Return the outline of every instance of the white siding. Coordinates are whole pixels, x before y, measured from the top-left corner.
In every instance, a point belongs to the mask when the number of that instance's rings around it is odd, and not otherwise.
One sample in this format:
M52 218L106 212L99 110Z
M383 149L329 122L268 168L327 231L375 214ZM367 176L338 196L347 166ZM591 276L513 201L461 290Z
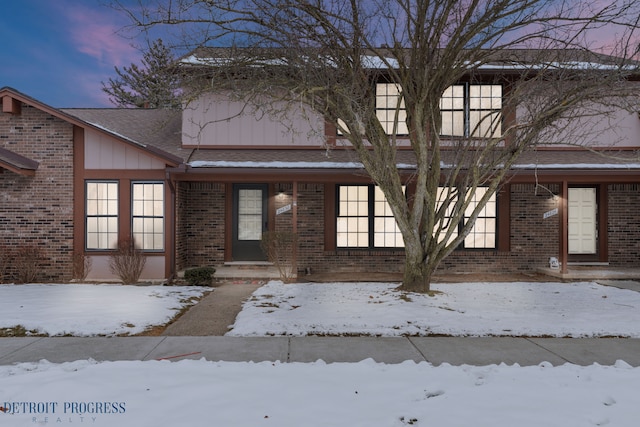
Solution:
M148 170L153 169L164 169L165 165L163 162L151 156L147 155L131 146L101 133L87 129L85 132L85 168L96 170L121 169L137 170L140 169Z
M265 108L270 114L265 113L240 101L231 100L226 96L218 94L207 94L185 107L183 114L183 145L210 147L223 146L255 146L274 147L283 146L295 148L308 146L321 147L324 143L324 122L321 116L300 105L287 105L282 102L273 101Z
M91 269L86 280L91 281L98 281L103 280L108 281L119 280L109 269L109 256L90 256L92 263ZM146 261L144 269L142 274L139 280L160 280L164 279L165 265L165 256L149 256Z

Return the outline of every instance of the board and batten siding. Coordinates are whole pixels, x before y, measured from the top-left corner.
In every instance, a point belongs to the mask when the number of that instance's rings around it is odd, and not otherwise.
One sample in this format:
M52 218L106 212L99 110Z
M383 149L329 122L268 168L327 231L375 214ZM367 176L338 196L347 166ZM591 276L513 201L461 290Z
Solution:
M236 101L223 94L205 94L185 107L183 114L182 129L184 146L198 146L207 148L226 147L290 147L294 148L307 147L321 147L324 143L324 121L322 117L301 104L295 105L271 100L266 104L267 113L254 106L248 105L241 101Z
M87 129L85 132L85 169L96 170L156 170L165 168L165 163L136 149L99 132Z

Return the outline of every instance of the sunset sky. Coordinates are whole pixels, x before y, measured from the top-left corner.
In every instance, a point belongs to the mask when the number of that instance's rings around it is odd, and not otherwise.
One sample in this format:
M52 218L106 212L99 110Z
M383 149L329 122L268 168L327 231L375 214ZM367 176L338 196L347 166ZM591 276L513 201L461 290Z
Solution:
M72 107L96 107L113 106L101 89L101 82L115 75L114 66L123 67L140 61L141 53L131 45L133 41L116 34L128 22L125 16L103 5L104 0L31 0L3 1L0 7L0 87L9 86L38 100L57 108Z
M105 5L109 0L0 0L0 87L9 86L51 106L59 108L72 107L108 107L112 106L102 88L101 82L105 82L111 77L115 77L114 66L123 67L139 62L142 55L133 45L137 40L127 39L121 31L129 22L127 17ZM620 30L607 25L594 33L593 39L599 46L606 46L608 40ZM123 3L135 4L136 0L124 0Z

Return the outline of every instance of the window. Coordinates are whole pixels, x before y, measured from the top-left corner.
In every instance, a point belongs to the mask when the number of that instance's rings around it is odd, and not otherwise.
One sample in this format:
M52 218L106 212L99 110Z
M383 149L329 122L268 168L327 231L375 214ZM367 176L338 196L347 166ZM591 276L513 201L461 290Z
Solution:
M480 212L471 231L465 239L463 244L465 248L496 248L496 225L497 209L496 196L494 193ZM485 194L487 188L478 188L472 197L472 200L465 213L465 222L470 217L478 202Z
M132 234L136 247L143 250L156 251L160 251L164 249L164 187L163 183L151 182L136 182L132 184Z
M440 106L442 117L442 123L441 134L451 136L469 136L482 138L501 137L502 107L502 87L498 85L485 85L461 84L451 86L445 90L440 101Z
M481 210L470 232L465 238L461 245L461 248L474 249L492 249L496 248L497 216L497 207L496 196L494 193L489 199L485 206ZM451 235L450 241L457 237L459 229L468 221L481 198L486 194L487 188L480 187L472 196L470 203L465 211L464 219L460 224L454 224L446 223L442 233L446 232L453 224L456 228ZM442 204L447 193L446 188L439 188L438 205ZM454 196L447 208L447 216L450 216L456 201Z
M340 185L337 192L337 222L336 226L337 236L336 242L338 248L395 248L404 247L401 233L398 228L394 217L382 191L378 187L371 185Z
M118 236L118 182L92 182L90 181L86 183L86 248L89 250L108 250L117 248Z
M380 83L376 85L376 111L377 117L387 134L404 135L408 135L408 128L406 122L406 111L404 106L404 102L400 96L400 89L398 85L394 83ZM396 114L397 116L397 130L394 132L396 124Z
M373 230L374 238L374 247L404 247L402 234L398 228L393 214L389 205L380 187L374 186L374 226Z
M382 191L377 186L369 185L338 185L337 193L336 246L340 248L403 248L404 244L401 232L398 228L394 217ZM495 249L497 244L497 199L494 193L480 212L470 232L461 244L459 248L474 249ZM444 224L440 239L444 239L444 233L453 226L451 240L458 236L460 228L468 221L479 201L486 194L487 188L478 188L473 195L470 203L465 212L464 219L459 223L452 223L447 219ZM438 205L442 204L447 194L447 189L441 186L438 193ZM455 201L455 196L447 208L447 216L450 217Z
M471 136L478 138L500 137L502 129L502 85L474 84L465 83L451 86L445 90L440 101L440 108L442 116L441 129L441 135L465 137ZM394 83L377 83L376 88L376 114L387 134L408 135L408 128L406 122L406 112L404 108L404 102L399 95L399 86ZM397 131L393 133L397 115Z

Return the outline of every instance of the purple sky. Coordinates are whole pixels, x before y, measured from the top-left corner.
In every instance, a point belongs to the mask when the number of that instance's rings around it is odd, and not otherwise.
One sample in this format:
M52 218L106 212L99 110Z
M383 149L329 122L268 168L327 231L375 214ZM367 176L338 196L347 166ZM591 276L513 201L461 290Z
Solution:
M114 66L122 67L139 62L142 55L133 45L135 41L124 37L119 31L130 22L127 17L104 5L109 0L0 0L0 87L9 86L51 106L59 108L70 107L112 107L100 83L115 75ZM606 25L593 34L594 49L610 44L610 40L620 30ZM137 2L130 0L132 5Z
M72 107L105 107L113 106L101 89L101 82L115 75L114 66L122 67L139 62L141 55L132 45L132 41L116 33L128 22L126 17L103 5L104 0L8 0L0 3L0 87L9 86L38 100L57 108Z

